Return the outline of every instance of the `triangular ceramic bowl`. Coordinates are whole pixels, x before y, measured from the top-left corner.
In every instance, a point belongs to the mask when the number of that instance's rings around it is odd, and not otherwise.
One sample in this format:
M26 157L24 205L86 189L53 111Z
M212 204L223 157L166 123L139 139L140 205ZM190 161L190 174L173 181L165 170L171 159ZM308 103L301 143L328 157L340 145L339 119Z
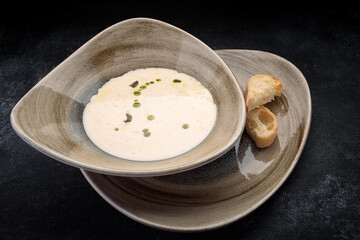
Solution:
M134 18L117 23L101 32L86 43L55 68L32 88L16 105L11 114L11 124L19 136L36 149L53 158L67 164L91 171L110 175L125 176L151 176L166 175L184 171L198 167L214 160L224 154L232 147L242 134L245 122L245 107L243 94L232 72L218 55L201 41L182 30L169 24L157 20L145 18ZM91 142L85 133L82 122L82 116L84 108L90 99L105 82L114 77L122 75L128 71L148 67L159 67L173 69L187 74L194 77L209 89L217 106L217 118L215 126L210 134L202 143L192 150L179 156L166 160L145 162L131 161L115 157L102 151Z

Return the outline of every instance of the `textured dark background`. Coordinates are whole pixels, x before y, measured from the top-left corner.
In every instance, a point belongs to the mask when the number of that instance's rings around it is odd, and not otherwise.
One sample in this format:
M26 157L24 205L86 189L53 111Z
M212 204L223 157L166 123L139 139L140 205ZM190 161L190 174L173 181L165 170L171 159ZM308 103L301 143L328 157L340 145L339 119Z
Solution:
M193 5L189 2L163 5L155 2L139 2L135 0L133 4L120 2L116 4L109 2L101 4L90 3L76 6L59 2L37 5L8 4L0 6L0 155L0 239L360 239L360 31L360 12L353 5L335 6L299 6L300 2L291 2L292 6L245 6L222 2L208 3L204 5ZM225 227L208 232L189 234L168 232L150 228L127 218L109 205L91 188L78 169L59 163L31 148L14 133L9 122L9 115L13 106L27 91L50 71L83 44L99 32L112 24L131 17L151 17L167 22L185 30L215 49L250 49L266 51L282 56L296 65L306 77L311 91L313 107L312 123L306 147L293 172L280 189L264 204L248 216Z

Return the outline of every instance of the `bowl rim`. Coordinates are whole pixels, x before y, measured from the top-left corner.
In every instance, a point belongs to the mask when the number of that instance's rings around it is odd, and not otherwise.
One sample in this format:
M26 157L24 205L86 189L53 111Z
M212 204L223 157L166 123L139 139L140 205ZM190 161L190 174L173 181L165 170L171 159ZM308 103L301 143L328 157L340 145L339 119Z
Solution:
M214 50L199 39L187 32L173 25L156 19L141 17L137 17L124 20L109 26L92 37L72 53L48 73L31 88L28 91L16 104L13 108L10 114L10 120L12 127L20 138L21 138L28 144L40 152L54 159L71 166L94 172L116 176L139 177L162 176L181 172L196 168L208 163L220 157L230 150L241 136L245 128L246 114L245 100L243 92L235 76L227 65ZM59 69L63 65L85 49L109 30L134 21L142 21L160 24L180 32L191 38L199 44L206 48L212 53L214 58L223 65L224 69L232 80L236 89L240 96L242 108L236 130L232 136L222 148L212 156L207 156L196 161L186 164L179 164L170 168L162 168L151 170L142 169L130 170L121 170L98 166L82 162L62 154L33 140L33 138L24 131L22 129L19 125L17 114L22 102L28 94L46 81L48 76ZM147 165L152 161L146 161Z

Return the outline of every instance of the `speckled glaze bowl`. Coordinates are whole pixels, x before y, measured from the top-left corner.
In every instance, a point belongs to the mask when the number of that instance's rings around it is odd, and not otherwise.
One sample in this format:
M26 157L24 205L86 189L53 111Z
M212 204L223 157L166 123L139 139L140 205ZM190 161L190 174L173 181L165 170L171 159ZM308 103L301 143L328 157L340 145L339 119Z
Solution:
M243 94L238 83L230 69L216 53L198 39L178 28L157 20L145 18L136 18L124 21L109 27L97 35L86 43L54 69L29 91L15 106L11 114L11 122L14 129L20 137L36 149L49 156L64 163L90 171L104 174L122 176L152 176L167 175L192 169L213 161L227 152L241 136L245 123L245 107ZM105 82L114 77L120 76L129 71L149 67L158 67L174 69L194 77L204 85L211 93L217 106L217 119L214 127L209 136L198 146L185 154L165 160L144 162L126 160L115 157L102 151L91 142L85 133L82 122L82 116L84 108L90 99Z

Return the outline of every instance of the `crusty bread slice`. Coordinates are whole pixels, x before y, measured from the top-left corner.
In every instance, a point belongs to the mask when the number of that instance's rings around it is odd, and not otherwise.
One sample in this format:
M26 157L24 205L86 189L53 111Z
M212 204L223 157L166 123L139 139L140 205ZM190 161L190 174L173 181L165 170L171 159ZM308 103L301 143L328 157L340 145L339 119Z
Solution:
M282 92L282 85L280 80L273 77L273 76L262 74L258 74L252 76L248 81L247 86L246 105L247 111L250 111L273 100L275 96L280 96Z
M276 136L278 127L278 122L276 116L267 108L263 106L259 106L258 108L254 109L247 113L246 123L245 127L247 132L251 137L254 141L257 147L262 148L270 146L273 142Z

